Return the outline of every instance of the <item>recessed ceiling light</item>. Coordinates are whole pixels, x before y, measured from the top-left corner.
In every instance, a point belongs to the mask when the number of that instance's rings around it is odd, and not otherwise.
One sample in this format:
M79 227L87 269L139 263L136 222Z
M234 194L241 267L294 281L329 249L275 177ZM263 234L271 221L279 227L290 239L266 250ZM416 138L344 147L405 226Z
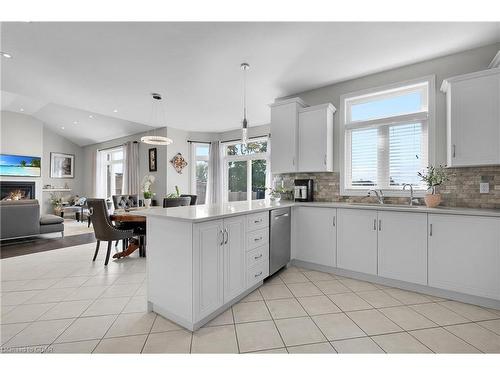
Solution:
M116 113L119 111L116 109L114 109L113 112Z
M24 108L20 108L20 112L24 112Z
M76 125L78 124L78 121L74 121L73 124Z
M9 59L12 58L12 55L6 52L0 51L0 54L4 57Z
M63 130L66 128L63 126L60 128Z
M91 119L94 119L94 116L93 115L89 115L90 120Z

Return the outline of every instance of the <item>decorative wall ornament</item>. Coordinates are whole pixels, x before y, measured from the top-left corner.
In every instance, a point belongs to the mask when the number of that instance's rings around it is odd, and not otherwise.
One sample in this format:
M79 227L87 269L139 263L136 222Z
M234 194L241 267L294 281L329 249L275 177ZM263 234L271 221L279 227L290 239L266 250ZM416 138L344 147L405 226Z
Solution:
M177 153L170 161L170 162L174 168L177 172L177 173L182 174L182 171L188 164L184 158L181 153Z

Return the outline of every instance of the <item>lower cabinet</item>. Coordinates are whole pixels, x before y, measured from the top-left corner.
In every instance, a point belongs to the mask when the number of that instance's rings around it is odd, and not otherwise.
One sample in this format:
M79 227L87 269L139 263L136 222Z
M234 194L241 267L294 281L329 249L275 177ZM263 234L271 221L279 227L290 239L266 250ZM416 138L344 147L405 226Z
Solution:
M216 220L195 224L193 230L193 266L194 310L195 320L202 319L244 291L246 286L246 216L238 216L220 220Z
M307 207L296 207L293 214L295 239L294 244L294 258L303 261L332 267L336 267L336 221L337 209L333 208L327 208Z
M226 230L226 237L224 245L224 304L240 294L246 289L246 253L245 249L246 235L246 216L238 216L224 219L224 226Z
M193 270L194 310L195 320L199 320L208 315L223 304L223 283L224 251L223 220L215 220L194 225L193 236Z
M496 299L500 299L500 218L436 214L429 214L428 219L429 223L428 262L429 276L428 280L430 286L478 296Z
M349 270L376 275L377 273L377 211L373 210L353 209L337 209L337 267Z
M414 283L427 285L427 213L400 212L378 211L378 275L384 277Z

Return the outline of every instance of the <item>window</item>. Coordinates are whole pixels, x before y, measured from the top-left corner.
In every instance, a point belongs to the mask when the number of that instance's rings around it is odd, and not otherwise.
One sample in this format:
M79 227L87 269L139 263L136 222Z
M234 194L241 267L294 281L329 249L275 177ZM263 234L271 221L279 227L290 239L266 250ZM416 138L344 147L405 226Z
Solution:
M100 150L98 153L97 168L97 196L103 198L110 198L114 195L121 195L123 190L123 148L121 147L105 150Z
M210 144L206 143L195 143L191 143L192 151L192 159L193 161L191 171L192 174L191 193L197 195L197 204L203 204L207 203L207 199L208 181L209 177L208 173L209 169L209 160Z
M415 190L425 190L425 186L416 174L428 165L428 141L430 113L429 98L433 84L433 77L378 90L342 96L342 116L344 135L344 158L341 168L341 186L343 195L365 195L368 189L382 189L390 195L398 196L404 184L412 184Z
M224 177L223 193L224 201L230 202L235 201L239 201L265 199L266 195L266 187L269 186L270 174L270 170L269 145L267 137L250 140L247 145L237 142L228 142L223 145L222 154Z

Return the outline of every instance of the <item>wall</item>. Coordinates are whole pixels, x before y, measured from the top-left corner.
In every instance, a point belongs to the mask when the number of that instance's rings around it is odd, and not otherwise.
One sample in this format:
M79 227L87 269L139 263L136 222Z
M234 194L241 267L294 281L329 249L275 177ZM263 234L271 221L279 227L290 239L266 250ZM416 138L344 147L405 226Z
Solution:
M72 191L68 193L62 193L63 197L78 195L82 195L83 189L82 183L83 181L83 172L85 163L83 157L83 149L67 139L53 132L46 127L44 127L43 136L43 163L42 167L43 185L49 185L57 187L64 187L66 184ZM75 156L74 161L74 178L65 178L61 179L57 178L50 178L50 156L51 152L72 154ZM52 208L50 204L50 192L42 192L43 206L44 208L42 212L48 213L52 213Z
M439 91L443 80L453 76L487 69L488 65L500 48L500 43L487 46L383 72L335 84L304 92L297 93L287 97L301 97L308 105L313 105L331 102L337 109L334 126L334 173L300 174L289 174L283 175L288 184L295 178L312 178L316 181L315 192L316 199L325 201L334 200L360 201L367 200L363 197L340 197L340 178L339 173L341 157L339 143L343 141L339 124L340 96L352 92L377 87L435 74L436 79L435 124L435 133L431 140L435 146L434 155L430 155L430 160L435 164L446 164L446 111L445 94ZM453 176L451 180L442 190L445 205L454 206L500 208L499 184L500 180L500 168L464 168L450 170ZM486 180L490 182L490 194L479 194L479 180Z
M0 153L17 155L34 156L42 157L41 165L42 169L42 174L48 161L43 158L43 123L30 116L7 111L1 111L0 116L1 121L0 126ZM35 197L42 203L42 192L43 178L23 177L12 177L2 176L0 179L4 181L35 181Z
M436 120L435 127L436 131L435 138L436 151L435 156L435 164L446 163L446 111L445 94L440 91L440 87L443 80L453 76L487 69L494 56L500 49L500 43L491 45L482 47L435 59L430 60L343 82L291 95L287 97L300 97L309 105L315 105L330 102L338 109L335 115L334 138L334 171L339 171L340 161L340 143L342 138L339 125L340 97L345 94L361 90L387 85L430 75L436 75L436 101L435 106Z
M9 181L17 181L22 180L31 181L35 181L36 190L35 195L40 203L41 208L40 213L52 213L52 207L49 201L50 193L42 191L42 186L48 184L59 187L63 187L67 183L72 191L64 196L77 194L81 194L82 186L84 164L82 148L65 138L54 133L44 126L42 122L31 116L7 111L1 111L1 130L0 134L1 141L0 152L6 154L13 154L31 156L40 156L42 159L41 163L42 175L40 178L17 177L1 177L2 180ZM75 179L50 179L50 152L57 152L70 153L75 155Z
M174 142L168 146L155 146L142 143L139 143L139 173L140 181L146 175L151 175L155 176L155 182L152 189L156 193L156 197L159 201L168 194L175 191L175 185L179 186L181 193L189 193L190 189L190 176L188 167L184 168L181 174L177 173L169 161L174 155L180 152L186 160L189 167L191 159L188 140L208 141L211 139L217 139L216 133L195 133L173 128L163 128L155 130L155 134L170 137ZM140 141L140 138L147 133L140 133L129 136L120 138L113 140L84 147L84 157L86 166L84 170L84 191L86 196L92 196L93 190L92 184L93 180L91 164L93 155L97 150L115 147L123 144L129 141ZM149 172L148 149L157 147L157 172Z

